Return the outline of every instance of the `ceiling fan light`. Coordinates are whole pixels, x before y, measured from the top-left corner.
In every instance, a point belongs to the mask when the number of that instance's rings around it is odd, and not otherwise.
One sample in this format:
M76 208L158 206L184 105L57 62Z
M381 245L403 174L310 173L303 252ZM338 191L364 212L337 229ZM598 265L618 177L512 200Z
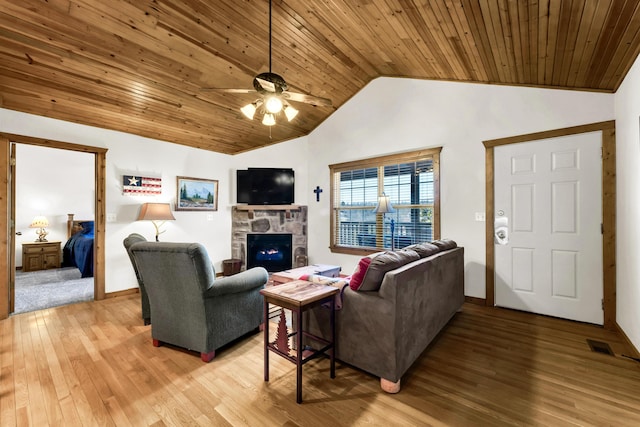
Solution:
M271 113L265 113L263 117L262 124L268 126L272 126L276 124L275 118L273 114Z
M293 120L297 115L299 111L290 105L286 105L284 108L284 112L288 120L289 121Z
M240 110L245 116L251 120L253 119L256 111L256 104L254 103L250 103L241 108Z
M271 96L266 99L265 103L265 107L268 112L273 114L277 114L278 113L282 110L283 106L283 102L282 101L279 97L275 96Z

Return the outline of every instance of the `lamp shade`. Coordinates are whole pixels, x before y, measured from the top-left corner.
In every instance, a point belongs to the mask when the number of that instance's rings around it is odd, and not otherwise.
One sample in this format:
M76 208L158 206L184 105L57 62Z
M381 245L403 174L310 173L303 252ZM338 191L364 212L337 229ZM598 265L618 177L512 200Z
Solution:
M385 193L381 193L383 194L378 198L378 203L375 209L374 208L374 213L383 213L381 214L391 213L395 212L395 210L392 205L391 205L389 196L386 196Z
M265 115L263 117L262 124L268 126L272 126L276 124L275 117L272 113L265 113Z
M257 108L255 103L251 103L246 105L240 109L243 114L249 119L253 119L254 116Z
M284 108L284 112L289 122L295 118L299 111L290 105L286 104Z
M144 203L141 207L139 215L137 220L148 220L155 221L176 220L172 213L169 203Z
M39 228L48 227L49 225L48 219L44 216L35 216L33 220L29 227L32 228Z

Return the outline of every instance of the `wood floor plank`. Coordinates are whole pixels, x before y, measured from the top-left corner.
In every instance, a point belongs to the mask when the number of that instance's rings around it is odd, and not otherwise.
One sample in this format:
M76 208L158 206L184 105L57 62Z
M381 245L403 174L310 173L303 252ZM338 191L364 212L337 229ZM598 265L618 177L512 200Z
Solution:
M270 358L270 382L263 382L263 334L252 333L217 351L212 363L204 364L197 353L169 346L152 347L151 326L144 326L140 316L139 295L128 295L97 302L89 302L13 316L0 322L0 426L104 425L133 426L213 425L314 426L338 425L523 426L543 425L556 426L640 425L640 364L620 354L632 354L623 336L596 326L508 310L466 304L403 377L401 392L393 395L381 392L378 378L337 361L335 379L329 379L329 361L323 357L304 365L302 405L295 402L295 365L271 353ZM587 338L608 343L614 351L613 356L590 351Z
M14 322L10 321L0 322L0 379L0 417L0 425L16 425L16 400L15 402L14 348L13 344L15 335L13 332Z

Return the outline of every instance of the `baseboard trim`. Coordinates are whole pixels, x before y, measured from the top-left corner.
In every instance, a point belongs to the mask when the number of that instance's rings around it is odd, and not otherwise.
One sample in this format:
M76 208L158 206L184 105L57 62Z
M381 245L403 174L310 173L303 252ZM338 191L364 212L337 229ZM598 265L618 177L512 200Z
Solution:
M486 306L486 299L482 298L475 297L465 296L465 302L473 304L482 306Z
M139 293L139 288L134 288L130 289L107 293L105 295L105 299L113 298L123 296Z
M638 358L640 358L640 353L637 348L636 348L623 330L617 322L616 321L615 326L617 330L621 335L628 345L629 349L630 348L634 354L631 356Z

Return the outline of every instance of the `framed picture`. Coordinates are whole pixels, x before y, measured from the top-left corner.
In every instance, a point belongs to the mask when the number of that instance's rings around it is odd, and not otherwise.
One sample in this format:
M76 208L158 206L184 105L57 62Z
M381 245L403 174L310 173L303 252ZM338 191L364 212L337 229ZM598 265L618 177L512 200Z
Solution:
M177 176L177 194L176 211L217 211L218 201L218 180L212 180Z

